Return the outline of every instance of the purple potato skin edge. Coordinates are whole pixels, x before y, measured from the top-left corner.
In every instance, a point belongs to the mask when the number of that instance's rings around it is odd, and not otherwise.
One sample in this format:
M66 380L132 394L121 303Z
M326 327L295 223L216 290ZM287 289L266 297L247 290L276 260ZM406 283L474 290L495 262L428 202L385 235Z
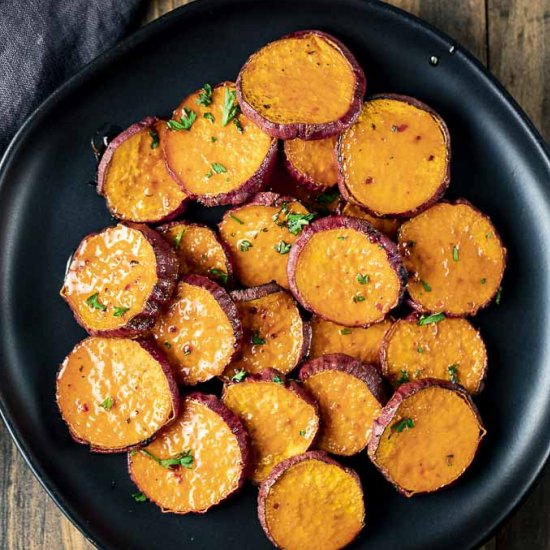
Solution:
M178 275L178 261L173 251L160 234L143 224L128 223L120 224L140 232L153 248L156 260L156 271L157 281L145 303L143 310L132 318L123 326L114 329L100 330L88 328L66 298L62 296L71 309L78 324L92 336L113 337L126 337L133 338L146 335L155 323L160 313L161 307L168 302L173 293ZM101 231L90 234L83 239L71 259L71 264L83 243L88 239L101 233Z
M316 460L340 468L353 478L357 484L362 494L363 494L362 484L358 475L355 471L342 465L332 458L325 451L308 451L308 452L288 458L276 465L265 480L260 484L258 495L258 518L263 529L267 537L276 548L280 548L276 540L272 537L267 523L266 510L267 499L271 489L286 472L290 468L295 465L308 460ZM359 535L364 526L364 521L353 540Z
M108 168L116 150L119 146L139 132L152 126L161 120L154 116L148 116L138 122L133 124L123 131L110 142L99 163L97 173L97 192L106 199L107 208L113 216L121 221L131 222L134 221L115 214L110 207L108 198L105 193L104 186ZM144 220L135 223L149 223L154 224L166 222L173 219L184 212L190 200L186 197L176 208L160 218ZM170 175L174 180L172 173Z
M243 486L250 468L249 436L241 420L214 395L197 392L192 392L182 399L182 403L187 399L195 401L205 406L220 417L228 427L231 432L236 437L241 456L241 473L234 489L223 497L220 501L202 510L183 513L162 508L160 504L153 500L143 491L149 500L158 506L163 513L171 513L182 515L189 513L204 514L212 507L217 505L229 498L241 490ZM132 455L130 451L127 455L127 465L129 474L132 481L140 491L142 490L134 478L131 467L131 461Z
M118 448L107 448L94 446L92 442L84 440L76 435L68 422L64 418L59 405L58 406L62 418L67 426L72 439L77 443L89 446L90 452L101 454L112 454L126 452L130 451L148 444L153 440L160 430L170 425L178 416L180 409L179 389L175 380L172 369L166 358L162 352L151 338L144 338L135 340L160 366L168 383L172 404L172 413L164 425L161 426L157 432L146 439L135 444ZM62 364L58 370L58 375L62 368ZM56 402L58 401L56 394ZM81 341L77 346L82 343Z
M305 140L319 139L338 134L353 124L360 114L366 89L366 80L364 72L351 52L343 43L328 33L317 30L304 30L287 34L274 42L291 38L299 38L309 35L314 35L334 45L339 52L348 61L355 80L353 96L348 109L346 113L336 120L323 123L276 123L269 120L256 111L252 105L245 99L242 88L242 78L248 64L256 52L250 56L239 72L236 83L237 96L242 112L268 134L280 139L285 140L297 138Z
M392 422L399 408L404 401L416 393L425 389L435 387L453 391L459 394L470 407L474 414L479 424L480 432L476 454L482 440L486 433L480 414L471 397L462 386L447 381L429 378L427 378L403 384L398 388L382 410L380 414L373 424L372 436L367 448L367 453L370 459L387 481L395 487L397 491L407 497L410 497L416 494L431 493L450 486L459 480L471 464L454 480L448 484L434 489L430 491L414 492L409 491L402 487L393 480L387 470L377 463L376 454L382 437L385 430Z
M367 102L372 100L385 99L400 101L425 111L432 115L437 121L442 131L444 138L446 150L446 164L445 173L441 182L437 189L432 196L423 203L412 209L398 213L387 213L381 214L361 203L354 197L347 187L344 174L342 167L343 162L341 152L344 136L342 133L337 142L336 149L336 153L338 172L338 187L342 196L346 201L359 206L373 216L380 218L389 218L406 219L411 218L421 213L440 200L450 184L451 144L450 133L446 124L440 115L430 107L418 99L404 95L387 93L385 94L377 94L368 98Z
M296 282L296 273L299 257L310 238L317 232L341 228L352 229L365 235L371 243L380 245L386 253L390 265L396 274L400 288L398 295L393 305L379 317L380 322L388 312L399 304L403 297L408 279L408 274L404 267L396 245L386 236L378 231L365 220L346 216L332 215L314 221L303 229L301 235L290 250L287 269L290 291L297 301L307 310L323 319L343 325L341 321L332 319L312 308L301 295ZM352 325L366 327L378 321L374 321L366 324Z

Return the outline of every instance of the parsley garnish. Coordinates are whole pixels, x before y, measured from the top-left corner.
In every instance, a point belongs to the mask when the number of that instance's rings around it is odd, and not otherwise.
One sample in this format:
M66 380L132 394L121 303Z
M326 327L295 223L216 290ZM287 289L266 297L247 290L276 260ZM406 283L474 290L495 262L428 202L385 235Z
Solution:
M444 319L445 318L445 314L441 312L442 313L437 313L429 315L422 315L418 321L418 326L424 326L430 324L437 323Z
M240 219L234 215L232 214L230 214L229 217L241 225L245 223Z
M339 330L339 333L342 335L348 335L352 333L352 330L349 328L343 328Z
M281 240L274 248L279 254L283 255L287 254L290 250L292 245L285 242L286 241Z
M213 136L210 138L212 143L215 143L217 141L217 137Z
M222 164L215 162L214 162L210 164L215 173L219 174L228 172L227 171L227 169Z
M254 330L251 336L251 343L255 345L264 345L267 341L259 335L259 331L255 331Z
M356 295L353 297L353 301L356 303L357 303L365 301L365 297L361 295Z
M236 92L226 87L225 91L222 120L222 125L225 126L234 119L240 114L240 108L236 100Z
M300 436L304 437L306 434L306 430L300 430L299 433Z
M229 278L228 274L219 269L215 268L211 268L210 270L209 268L209 273L214 276L220 280L225 284L228 282L228 278Z
M247 251L253 246L251 242L247 240L243 240L240 245L240 249L242 252L246 252Z
M100 303L98 298L99 294L100 293L95 293L87 298L86 302L91 308L96 309L103 311L106 311L107 307L104 304Z
M159 143L159 136L157 132L155 130L151 129L150 131L149 129L149 136L150 136L152 140L151 145L150 144L151 149L155 149L158 147Z
M410 418L405 418L400 421L394 424L391 429L396 432L400 433L407 429L410 429L414 427L414 421Z
M496 305L500 305L502 292L502 287L499 287L499 288L496 295L495 300Z
M173 457L165 459L160 459L145 449L141 449L140 453L152 459L156 462L161 466L168 469L173 469L180 466L191 470L194 459L190 450L179 453Z
M197 100L197 105L209 106L212 102L212 86L207 83L203 87L199 93Z
M169 129L175 131L185 130L188 131L191 127L195 121L197 116L194 111L186 107L183 108L185 116L180 117L179 121L172 119L168 120L166 124Z
M316 203L323 205L328 205L338 198L340 194L338 189L333 189L335 190L329 190L319 195L315 200Z
M368 283L370 278L369 275L358 273L356 277L356 280L360 283L358 284L364 285Z
M337 238L338 240L342 240L342 241L347 239L347 236L338 236Z
M207 178L211 178L213 175L213 173L214 172L210 171L206 173L205 176Z
M120 317L124 315L130 308L126 307L121 307L115 306L113 316L116 317Z
M424 353L424 348L421 346L420 345L417 349L417 352L421 354Z
M243 370L240 370L230 379L234 382L240 382L246 378L248 374L247 371Z
M172 347L171 343L167 341L164 341L163 344L167 349L171 349Z
M451 382L456 383L458 383L459 379L458 372L458 364L454 364L449 366L447 370L449 374Z
M314 213L305 214L288 212L287 217L287 227L290 233L294 235L298 235L302 231L303 227L307 225L315 218L316 214Z
M432 290L431 286L425 281L423 280L421 280L421 283L423 287L426 292L431 292Z
M147 501L147 497L141 492L136 492L138 493L134 493L131 495L133 499L137 502L143 502Z
M284 383L281 377L277 375L273 377L272 381L278 384L284 384Z
M212 123L214 123L215 119L212 113L208 112L207 112L203 114L203 118L207 119L208 120Z
M485 285L486 283L486 278L482 278L480 281L482 285Z
M397 380L396 383L399 385L409 382L409 374L407 370L401 370L401 372L400 376Z
M100 405L101 407L108 411L113 407L114 401L112 397L110 396L106 397L102 403L100 403Z
M186 231L186 228L182 228L179 233L174 236L173 241L173 245L175 249L179 248L183 237Z
M236 127L238 132L241 133L245 132L244 131L244 129L239 119L237 118L233 118L233 122Z
M453 248L452 252L453 258L454 261L457 262L459 261L459 247L455 245Z

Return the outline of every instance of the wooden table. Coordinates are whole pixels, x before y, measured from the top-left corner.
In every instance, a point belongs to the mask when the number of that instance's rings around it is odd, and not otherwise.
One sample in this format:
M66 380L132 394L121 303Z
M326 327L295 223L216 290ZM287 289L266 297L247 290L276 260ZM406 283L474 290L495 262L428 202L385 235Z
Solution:
M550 27L550 0L391 0L391 3L421 17L454 37L486 64L528 113L546 140L550 140ZM46 494L24 463L0 421L0 550L89 550L93 548L62 514ZM523 505L499 530L494 537L484 546L482 550L550 550L550 471L548 467L535 489ZM178 6L185 4L187 0L150 0L145 21L150 21Z

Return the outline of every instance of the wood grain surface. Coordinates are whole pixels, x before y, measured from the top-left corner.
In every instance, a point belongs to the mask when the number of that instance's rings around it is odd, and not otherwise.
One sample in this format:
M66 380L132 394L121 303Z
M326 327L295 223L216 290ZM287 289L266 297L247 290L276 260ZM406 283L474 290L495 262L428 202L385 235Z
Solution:
M550 0L391 0L390 3L417 15L448 33L482 60L528 113L547 141L550 137ZM89 550L93 548L62 514L46 494L25 464L0 421L0 550ZM482 550L550 550L550 469L547 468L532 493L517 512L505 523ZM186 4L187 0L149 0L145 22L150 21L181 5Z

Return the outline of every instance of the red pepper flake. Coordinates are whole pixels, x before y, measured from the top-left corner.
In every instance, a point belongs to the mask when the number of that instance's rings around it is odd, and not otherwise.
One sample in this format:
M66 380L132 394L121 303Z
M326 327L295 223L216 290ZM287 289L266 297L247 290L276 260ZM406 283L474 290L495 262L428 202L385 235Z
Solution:
M415 136L415 141L419 141L421 140L421 136L420 135L416 135L418 136Z
M84 403L79 406L79 410L82 412L88 412L89 410L88 404Z
M372 176L368 176L365 180L365 184L371 184L375 181L374 180Z
M170 333L174 333L177 332L177 327L173 325L172 325L170 326L169 326L167 330L169 334Z
M381 303L377 303L375 306L377 310L382 311L383 309L383 307Z
M435 157L434 155L430 155L427 160L429 161L433 161Z
M408 124L405 123L398 126L397 127L397 132L403 132L408 129Z

